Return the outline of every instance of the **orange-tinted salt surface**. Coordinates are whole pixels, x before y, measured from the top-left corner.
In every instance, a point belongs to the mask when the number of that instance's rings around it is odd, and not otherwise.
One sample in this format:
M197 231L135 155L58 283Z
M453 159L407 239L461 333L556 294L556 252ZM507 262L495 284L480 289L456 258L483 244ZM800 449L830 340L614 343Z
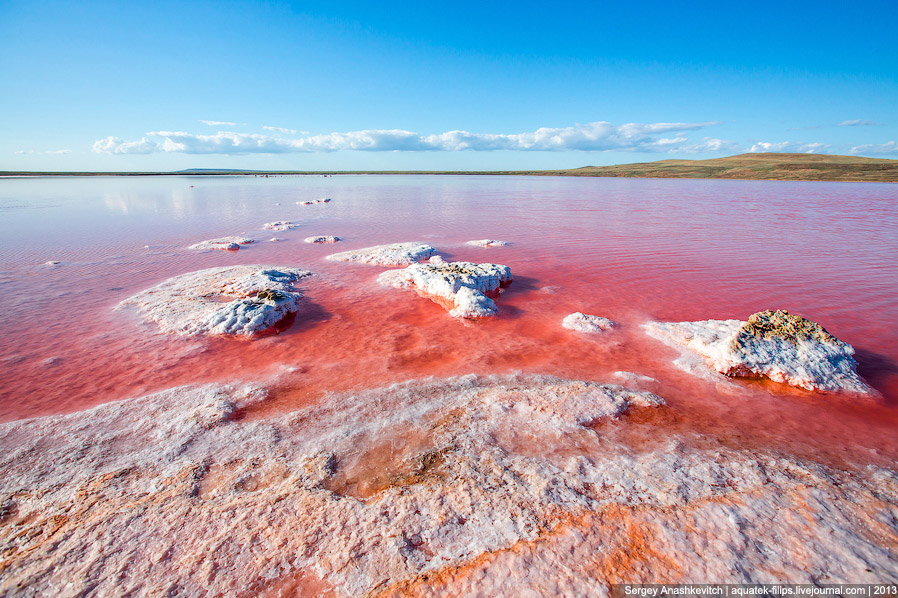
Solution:
M271 400L241 416L255 418L325 400L328 392L379 386L416 377L520 371L627 384L614 373L624 370L657 380L636 385L664 396L676 415L650 415L617 434L636 448L663 431L710 433L733 445L770 447L836 464L893 462L898 455L898 269L898 187L889 184L553 178L541 177L338 176L330 177L206 177L9 179L0 181L0 395L0 421L66 412L187 383L279 378ZM881 401L807 392L773 383L695 377L672 364L678 353L645 335L639 326L648 320L744 319L762 309L786 309L812 319L856 348L860 374L883 395ZM279 334L254 340L164 335L129 309L113 310L121 300L173 276L210 267L238 264L268 264L307 268L317 275L297 283L306 297L292 325ZM515 280L498 298L499 317L473 323L451 318L441 306L412 292L380 287L375 277L386 268L325 261L329 253L400 241L421 241L434 245L445 259L510 265ZM562 328L560 320L575 311L607 317L621 325L609 332L587 337ZM257 240L237 251L195 251L187 247L204 239L241 234ZM298 223L294 230L277 232L278 243L261 226L277 219ZM309 235L336 235L344 239L334 246L303 243ZM509 246L485 248L465 244L480 237L509 241ZM331 203L301 206L295 202L332 196ZM367 493L362 481L346 479L353 492Z

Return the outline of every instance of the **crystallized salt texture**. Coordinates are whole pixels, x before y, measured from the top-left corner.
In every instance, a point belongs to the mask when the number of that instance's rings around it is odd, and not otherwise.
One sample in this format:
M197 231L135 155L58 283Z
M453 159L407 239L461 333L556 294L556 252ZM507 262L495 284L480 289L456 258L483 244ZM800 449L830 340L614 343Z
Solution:
M335 236L312 236L304 239L304 243L315 244L330 244L339 242L342 238Z
M594 430L612 419L625 426L630 409L665 409L659 396L611 385L520 375L422 380L327 397L319 404L281 415L244 417L266 401L266 389L253 385L213 385L182 387L77 413L0 424L0 545L5 546L0 595L55 595L63 587L67 595L231 595L237 587L251 594L276 595L278 588L311 576L334 596L603 595L611 581L628 582L812 583L825 574L829 583L898 581L898 525L892 515L898 505L898 475L889 469L839 470L762 451L730 448L724 443L702 450L674 435L635 451Z
M487 263L479 264L468 262L433 262L414 264L402 270L385 272L378 277L381 284L398 288L413 288L424 295L436 299L450 310L450 314L455 317L468 318L488 317L496 314L499 310L495 303L488 295L497 293L501 287L510 284L512 276L508 266Z
M467 242L468 245L484 247L489 247L506 246L510 243L503 241L488 239L482 239L480 240L472 240Z
M230 236L203 241L190 246L189 249L197 249L204 250L208 249L223 250L239 250L240 246L253 243L253 239L236 236Z
M290 230L299 226L289 221L276 221L272 222L263 224L263 229L267 230L282 231Z
M353 262L384 266L405 266L431 256L436 252L435 248L427 244L415 242L404 242L377 246L343 252L327 256L328 260L336 261Z
M584 314L580 312L575 312L565 317L562 321L562 326L568 329L584 333L596 333L609 330L615 326L615 323L610 319L598 316Z
M163 331L187 335L252 335L270 329L298 309L298 301L303 295L294 288L294 283L312 272L294 268L245 265L214 268L186 274L172 278L123 301L120 306L135 305L145 320L156 322Z
M808 390L841 391L862 394L877 394L857 374L853 348L828 333L818 325L788 313L767 311L752 315L748 322L737 320L714 320L673 323L649 322L643 326L649 335L676 346L683 346L705 358L713 369L728 376L763 376L775 381L800 387Z

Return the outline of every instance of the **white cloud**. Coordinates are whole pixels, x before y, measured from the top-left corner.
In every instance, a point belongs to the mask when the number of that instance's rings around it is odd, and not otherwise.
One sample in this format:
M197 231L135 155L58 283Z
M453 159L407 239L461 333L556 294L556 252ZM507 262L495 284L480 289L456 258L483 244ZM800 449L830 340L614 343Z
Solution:
M851 154L865 154L869 155L886 154L898 154L898 142L894 141L890 141L882 144L869 144L852 147L850 151Z
M847 120L840 123L839 122L839 126L876 126L881 124L873 121L860 119L856 119L854 120Z
M756 142L748 151L752 153L772 152L779 153L826 153L832 146L828 144L817 142L813 143L786 142Z
M211 126L235 126L239 123L224 121L200 120L198 122Z
M62 149L60 150L50 150L44 151L26 150L22 150L14 151L15 155L32 155L36 154L41 155L62 155L71 153L71 149Z
M107 138L95 141L92 148L93 152L98 153L121 154L146 154L153 153L158 151L158 143L145 137L138 141L127 142L117 137L109 136Z
M720 140L707 140L701 144L689 144L686 136L660 137L663 133L681 133L719 124L715 122L691 123L657 123L649 124L631 123L619 125L601 121L561 128L540 128L535 131L515 134L483 134L457 130L428 135L402 130L368 130L288 137L230 132L219 132L213 135L166 131L149 132L140 141L124 141L113 136L94 142L93 152L119 154L169 152L196 154L293 153L304 152L327 152L343 150L372 151L484 151L501 150L524 151L637 151L642 152L715 151L712 146L723 148L730 143Z
M708 153L723 152L732 153L740 150L740 145L734 141L715 138L704 138L701 142L688 144L679 145L674 149L670 153L690 153L694 154L701 153Z
M263 129L274 132L286 134L295 134L299 131L295 130L286 128L270 126L262 126L262 130Z

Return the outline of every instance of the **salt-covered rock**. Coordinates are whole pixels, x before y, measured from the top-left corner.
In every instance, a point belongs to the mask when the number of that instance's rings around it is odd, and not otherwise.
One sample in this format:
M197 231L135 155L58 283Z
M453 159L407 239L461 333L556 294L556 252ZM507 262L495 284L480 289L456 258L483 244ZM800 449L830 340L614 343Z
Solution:
M512 275L508 266L487 263L479 264L468 262L416 263L402 270L385 272L378 277L381 284L398 288L407 288L412 287L420 293L437 301L449 309L451 316L465 318L477 318L495 315L499 309L488 294L497 295L500 288L511 283Z
M275 237L269 239L269 242L280 242L284 240L283 238Z
M186 335L217 334L250 336L272 328L298 309L298 301L303 295L294 288L294 283L312 272L294 268L244 265L214 268L186 274L172 278L125 300L119 306L135 305L145 320L156 322L163 331Z
M313 236L311 237L307 237L304 241L305 243L316 244L332 244L341 241L341 238L337 236Z
M267 230L282 231L291 230L299 226L289 221L276 221L272 222L263 224L263 229Z
M374 265L387 266L406 266L433 255L437 249L427 244L416 242L404 242L392 244L376 246L343 252L327 256L328 260L335 261L356 262Z
M483 247L491 247L506 246L510 244L504 241L488 239L481 239L479 240L475 240L467 241L468 245Z
M220 238L212 239L200 242L190 246L189 249L208 250L206 249L223 250L239 250L241 246L253 243L254 239L237 236L229 236Z
M49 266L53 266L60 265L62 261L54 260L48 260L43 264Z
M296 204L299 205L312 205L316 204L329 203L331 200L331 198L322 198L315 200L297 201Z
M596 333L609 330L616 325L612 320L599 316L584 314L580 312L575 312L565 317L562 321L562 327L582 333Z
M649 335L676 346L683 346L704 357L713 369L727 376L762 377L810 390L841 391L863 394L877 394L857 374L853 347L832 336L818 324L780 310L753 314L748 321L732 320L714 320L673 323L649 322L643 326Z
M452 379L415 381L335 396L289 413L243 417L268 399L266 389L255 385L212 385L181 387L76 413L0 423L0 545L5 547L0 595L124 595L146 596L173 593L186 597L233 595L236 589L260 595L289 595L604 596L611 581L629 582L814 583L825 573L827 583L892 583L898 578L897 473L881 467L841 470L760 450L736 449L722 442L705 449L675 434L661 435L635 451L611 435L595 433L596 425L626 426L628 411L665 408L659 396L616 386L538 376L466 376Z

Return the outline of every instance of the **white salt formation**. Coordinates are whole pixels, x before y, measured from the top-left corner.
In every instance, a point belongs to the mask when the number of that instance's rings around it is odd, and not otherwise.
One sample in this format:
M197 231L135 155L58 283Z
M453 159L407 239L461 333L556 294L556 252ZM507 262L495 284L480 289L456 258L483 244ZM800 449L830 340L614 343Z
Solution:
M316 244L330 244L339 242L342 238L335 236L313 236L311 237L307 237L304 241L305 243Z
M864 394L877 394L857 375L853 347L833 336L817 324L782 310L768 311L753 314L748 321L730 320L714 320L673 323L649 322L643 326L649 335L676 346L683 346L705 358L713 369L727 376L761 377L811 390L836 391Z
M204 250L208 249L223 250L239 250L240 246L253 243L253 239L236 236L230 236L203 241L190 246L189 249L195 249Z
M391 385L386 389L329 397L320 405L277 416L241 417L267 399L260 387L210 385L178 388L81 412L0 424L0 543L4 547L0 595L195 596L270 595L331 593L336 596L607 596L609 582L687 582L894 583L898 578L897 474L871 466L854 474L761 451L695 448L677 437L655 438L637 451L619 444L600 431L606 425L626 426L629 409L665 409L659 396L615 386L538 376L466 377Z
M511 272L508 266L487 263L479 264L468 262L445 262L441 260L415 264L401 270L383 272L378 278L382 285L398 288L413 288L422 294L437 301L449 310L451 316L463 318L476 318L494 316L498 311L498 307L488 294L497 294L500 288L509 284L512 280Z
M291 230L299 226L289 221L275 221L263 225L263 229L267 230L282 231Z
M562 327L582 333L596 333L609 330L615 326L615 323L610 319L593 315L589 315L579 312L575 312L565 317L562 321Z
M307 201L299 201L295 203L298 205L312 205L316 204L327 203L331 201L331 198L323 198L315 200Z
M412 242L405 242L371 247L338 253L327 256L328 260L336 261L353 262L384 266L406 266L433 255L437 250L433 247L424 243Z
M472 240L467 242L468 245L484 247L489 247L506 246L510 243L503 241L488 239L482 239L480 240Z
M312 273L301 269L252 265L213 268L186 274L172 278L125 300L118 306L135 305L145 320L156 322L163 331L187 335L253 335L270 329L298 309L298 301L303 295L294 288L294 282Z

